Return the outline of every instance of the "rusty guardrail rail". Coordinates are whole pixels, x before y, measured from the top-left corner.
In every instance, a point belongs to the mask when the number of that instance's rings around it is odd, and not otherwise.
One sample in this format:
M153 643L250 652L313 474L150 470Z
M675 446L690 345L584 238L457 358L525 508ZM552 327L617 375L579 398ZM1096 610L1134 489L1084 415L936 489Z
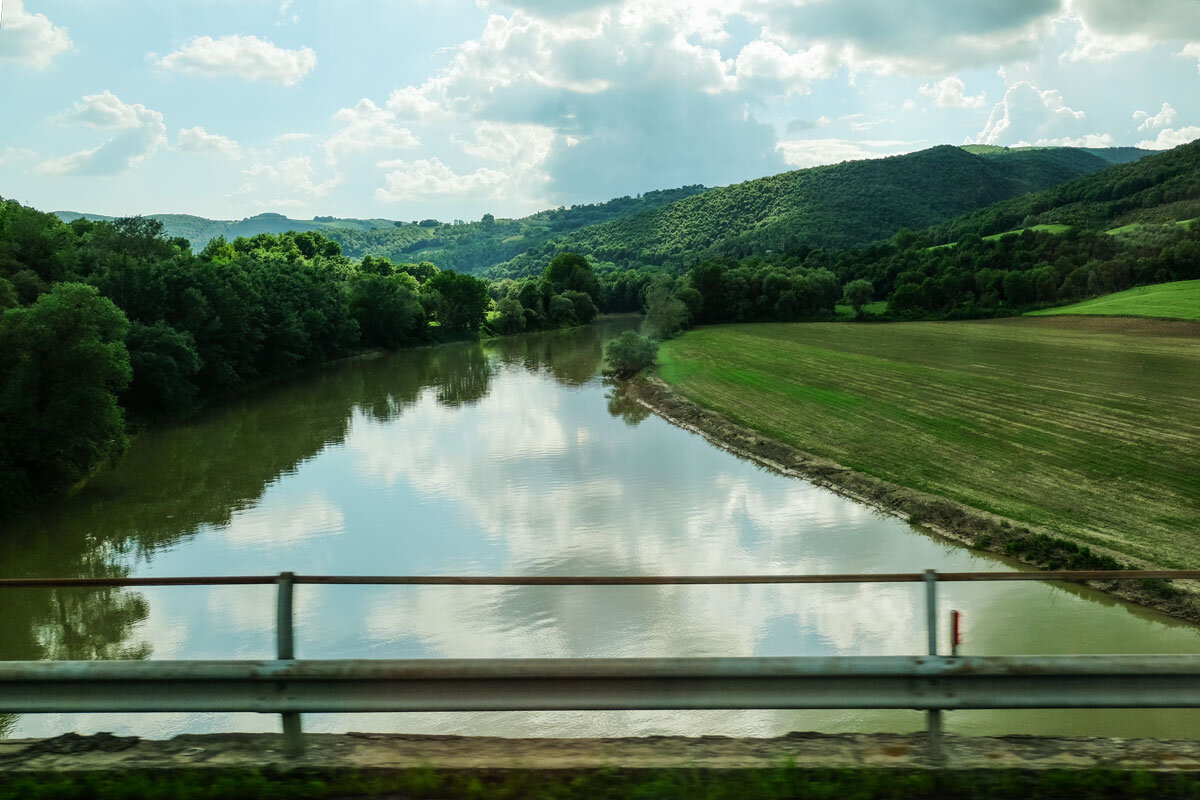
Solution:
M143 578L0 578L0 588L94 588L215 585L277 585L276 661L166 661L0 662L0 712L34 713L49 712L251 711L280 714L287 749L302 752L301 712L661 709L910 709L926 711L931 755L940 759L941 712L954 709L1051 708L1200 707L1200 657L1171 655L1110 655L993 657L938 655L938 582L1041 581L1199 580L1200 570L1049 571L940 573L930 569L922 573L708 576L385 576L277 575ZM583 586L899 583L924 583L928 653L921 656L760 658L336 660L294 660L293 594L295 585Z

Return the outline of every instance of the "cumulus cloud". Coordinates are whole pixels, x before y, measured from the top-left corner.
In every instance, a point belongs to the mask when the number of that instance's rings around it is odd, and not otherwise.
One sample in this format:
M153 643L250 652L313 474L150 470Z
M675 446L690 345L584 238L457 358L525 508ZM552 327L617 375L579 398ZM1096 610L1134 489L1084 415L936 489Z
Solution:
M41 69L48 67L58 55L74 45L66 29L54 25L46 15L30 13L25 9L23 0L4 0L3 15L3 30L0 34L0 62L13 62Z
M461 148L465 154L485 160L501 162L511 166L524 167L534 166L544 161L551 151L556 135L553 129L547 126L527 124L505 124L484 121L475 127L472 140L452 135L451 140Z
M923 84L918 90L921 95L934 99L936 106L944 108L960 108L969 109L983 107L986 101L986 93L982 92L978 95L966 96L964 82L956 76L949 76L934 84Z
M289 86L297 84L316 66L317 58L314 51L307 47L291 50L279 47L267 40L254 36L229 35L216 39L206 36L194 37L176 51L161 57L151 54L150 58L158 66L164 69L206 76L241 77L249 80L276 83Z
M375 198L382 202L405 202L419 197L442 196L491 195L509 179L506 173L482 167L470 173L457 174L437 158L432 158L409 162L397 160L380 162L379 166L388 171L385 175L385 185L375 190Z
M325 141L324 148L328 164L336 164L341 155L356 152L405 149L417 147L420 143L417 137L407 128L398 126L395 114L387 109L381 108L370 100L365 98L353 107L340 109L332 116L335 121L341 123L342 127Z
M43 162L38 168L39 172L50 175L112 175L135 167L152 155L165 140L165 127L161 113L151 110L140 104L126 104L110 91L101 94L85 96L70 109L55 116L52 120L67 125L79 125L97 129L114 131L112 137L97 147Z
M274 163L256 162L243 172L246 180L235 194L257 197L265 207L303 207L315 200L322 198L341 181L341 176L335 174L323 180L318 179L312 160L309 156L293 156Z
M748 1L743 13L763 26L765 37L793 47L805 47L824 42L853 70L928 74L1032 58L1061 8L1060 0L987 0L965 3L954 0L932 0L918 4L879 0L816 0L801 4Z
M1200 40L1197 42L1192 42L1185 45L1179 55L1187 57L1194 57L1200 62ZM1200 71L1200 64L1198 62L1198 71Z
M1200 126L1188 126L1175 129L1167 128L1160 130L1156 138L1151 140L1145 140L1138 143L1136 147L1148 149L1169 149L1180 145L1189 143L1200 138Z
M201 154L212 155L236 159L241 158L241 149L238 143L232 139L222 135L209 133L201 125L192 128L182 129L178 132L176 148L180 151Z
M916 143L911 141L893 140L853 140L833 138L823 139L797 139L783 140L778 143L778 148L786 163L793 168L804 168L848 161L885 157L910 151Z
M1146 111L1138 110L1133 113L1133 120L1140 123L1137 129L1139 131L1147 131L1168 126L1173 123L1177 115L1176 111L1168 102L1164 102L1159 112L1153 115Z
M388 108L406 119L435 118L465 123L473 129L481 123L540 126L556 133L544 163L544 172L553 177L544 200L573 201L697 182L720 184L774 172L783 167L770 127L760 123L745 109L757 97L738 85L737 62L704 42L718 31L707 4L631 3L620 9L548 20L518 11L509 16L492 15L479 39L461 44L451 62L422 85L402 88L390 97ZM745 52L741 78L758 89L786 92L807 74L802 61L790 60L769 49Z
M1161 42L1200 38L1200 4L1192 0L1156 0L1152 2L1130 2L1126 0L1069 0L1066 12L1078 22L1079 28L1072 49L1063 54L1062 59L1071 61L1093 60L1106 60L1127 53L1146 50Z
M735 72L739 87L761 96L784 96L796 93L806 94L810 92L810 84L817 79L827 79L833 75L838 65L836 55L831 49L821 43L792 54L774 42L755 40L744 47L737 56Z
M981 132L967 143L1006 145L1037 144L1041 145L1060 144L1067 142L1099 141L1108 135L1087 132L1083 127L1087 124L1085 112L1067 107L1060 92L1054 89L1042 90L1029 81L1020 81L1009 86L1003 99L993 107L989 120Z

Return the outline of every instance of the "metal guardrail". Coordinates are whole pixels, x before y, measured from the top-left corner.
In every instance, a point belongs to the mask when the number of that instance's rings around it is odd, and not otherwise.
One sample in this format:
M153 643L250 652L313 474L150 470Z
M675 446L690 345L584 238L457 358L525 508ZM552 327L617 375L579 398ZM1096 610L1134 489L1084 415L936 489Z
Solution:
M940 760L941 712L954 709L1200 707L1200 658L1193 656L1048 656L1016 657L938 656L938 582L1071 580L1092 581L1200 579L1200 570L1077 571L939 573L930 569L922 573L813 575L688 576L358 576L296 575L160 578L0 578L0 588L80 588L270 584L277 585L277 659L273 661L164 661L0 662L0 712L51 712L250 711L281 714L286 747L293 755L302 752L301 712L594 710L607 709L910 709L926 711L931 756ZM293 586L297 585L579 586L881 583L924 583L928 655L875 657L620 659L294 660Z

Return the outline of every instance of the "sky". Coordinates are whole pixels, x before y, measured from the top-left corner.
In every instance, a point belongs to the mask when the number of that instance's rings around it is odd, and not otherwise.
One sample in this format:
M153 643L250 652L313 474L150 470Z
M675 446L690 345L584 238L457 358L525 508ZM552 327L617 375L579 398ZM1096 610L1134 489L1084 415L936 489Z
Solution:
M42 209L114 214L187 213L229 220L271 211L293 216L477 219L486 212L501 217L690 184L725 185L797 168L907 152L941 144L1132 146L1165 149L1200 137L1200 0L482 0L0 0L0 195Z

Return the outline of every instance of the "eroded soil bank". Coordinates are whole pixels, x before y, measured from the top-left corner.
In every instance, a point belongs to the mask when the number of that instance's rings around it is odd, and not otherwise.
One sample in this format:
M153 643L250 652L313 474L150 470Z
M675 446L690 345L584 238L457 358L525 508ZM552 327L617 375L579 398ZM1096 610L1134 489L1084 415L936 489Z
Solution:
M678 427L700 434L716 446L782 474L803 479L861 503L906 520L933 533L972 548L994 552L1043 569L1049 560L1052 568L1108 569L1112 567L1099 565L1069 566L1052 562L1071 558L1062 546L1083 546L1054 530L1042 530L941 497L911 489L858 472L830 460L815 456L741 425L716 412L701 407L677 393L658 377L644 376L624 383L625 390L639 403ZM1088 582L1088 586L1187 621L1200 622L1200 596L1191 581L1169 586L1141 581L1103 582ZM1116 560L1127 568L1162 569L1161 565L1132 559L1090 544L1090 553L1095 560Z

